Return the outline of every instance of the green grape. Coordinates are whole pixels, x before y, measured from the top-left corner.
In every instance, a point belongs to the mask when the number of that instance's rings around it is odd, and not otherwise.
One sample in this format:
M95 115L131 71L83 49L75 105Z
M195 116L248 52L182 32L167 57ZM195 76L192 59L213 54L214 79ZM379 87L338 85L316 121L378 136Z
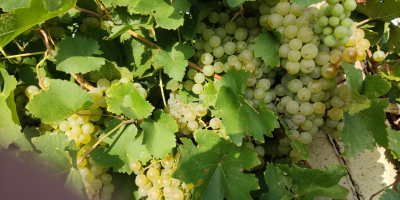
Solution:
M385 58L385 53L382 51L376 51L375 53L374 51L373 58L376 62L380 62L384 60Z
M338 39L338 43L341 45L346 45L349 41L349 37L345 36L344 38Z
M309 27L310 23L307 18L302 16L303 17L300 17L296 20L295 25L296 26L300 29L304 27Z
M327 47L331 47L335 46L337 41L336 40L335 36L331 35L329 35L325 37L324 41L324 45L329 46Z
M240 28L236 30L234 35L236 40L241 41L245 40L246 39L247 39L248 34L246 30L242 28Z
M311 105L313 104L308 103L304 103L300 105L300 110L299 110L301 114L305 116L309 116L313 114L314 110L313 106Z
M305 101L309 100L311 97L311 92L306 88L302 88L298 91L297 96L300 100Z
M285 30L284 34L287 38L291 39L296 37L297 36L298 28L296 27L297 26L292 25L288 26Z
M261 15L265 15L270 14L270 8L267 4L263 3L259 6L259 11Z
M284 44L280 46L278 50L279 54L281 58L288 58L288 54L290 51L289 45L288 44Z
M295 101L291 101L287 103L286 106L286 111L290 113L291 114L295 114L299 112L300 108L299 104Z
M327 36L331 35L333 31L332 27L326 26L328 27L323 28L323 29L322 33Z
M224 25L229 22L229 15L225 13L221 13L219 14L219 18L218 22L219 24Z
M203 31L203 38L205 41L209 41L210 38L215 35L215 32L211 29L207 29Z
M329 111L329 115L330 119L337 121L338 121L343 118L343 110L339 108L333 108Z
M215 12L211 12L208 17L209 21L214 24L215 22L216 24L219 20L219 14Z
M354 0L346 0L343 2L343 6L346 11L350 12L355 10L357 6L357 2Z
M329 20L326 16L322 16L322 17L318 19L318 22L319 26L324 27L328 25L328 20Z
M335 28L334 32L334 36L339 39L346 37L347 37L347 35L348 29L345 27L343 26L339 26Z
M282 24L284 27L288 27L294 25L295 25L296 20L296 16L293 15L293 14L289 14L285 16L284 17L282 23Z
M337 3L339 1L337 0L327 0L327 2L329 5L333 5Z
M289 43L289 48L292 50L297 50L297 51L301 49L303 45L301 40L300 40L296 38L294 39L292 39Z
M334 16L338 17L339 16L344 12L344 9L342 5L340 4L335 4L335 6L334 4L330 10L330 13Z
M301 53L299 51L295 50L290 50L287 56L289 61L292 62L298 62L301 58Z
M344 19L340 21L340 25L346 27L347 29L351 29L352 25L353 25L353 21L349 18L344 18Z
M362 39L362 40L358 42L359 48L359 50L365 50L369 49L370 45L370 44L369 40L365 39Z
M235 33L237 29L237 24L234 22L228 22L225 26L225 30L228 35L231 35Z
M198 30L200 34L204 34L203 33L207 28L206 24L203 22L199 22L198 26Z
M102 183L101 180L97 179L94 179L91 183L90 185L93 190L98 190L102 187Z
M247 28L253 29L254 28L258 25L258 21L255 17L251 17L247 19Z
M95 28L100 26L100 21L98 19L94 18L89 18L87 22L87 24L91 27Z
M303 58L309 60L313 59L317 56L318 52L318 49L316 45L312 44L306 44L302 47L301 52L301 54Z
M320 66L324 65L329 62L329 58L330 58L329 54L325 52L319 52L315 58L315 63L318 65L322 65Z
M271 14L268 19L268 23L269 27L270 27L274 29L278 28L278 27L282 26L283 21L283 17L281 15L274 13L275 14Z
M297 74L300 70L300 63L298 62L288 62L286 65L286 69L289 74Z
M340 19L337 17L333 17L335 16L331 17L330 17L328 21L329 25L333 27L335 27L339 25Z
M209 53L204 53L201 57L201 62L205 65L211 64L213 60L213 56Z
M269 19L270 15L268 14L266 15L262 15L259 20L260 25L263 27L268 28L269 26Z
M306 43L310 42L313 38L314 34L313 30L308 27L303 27L301 28L300 28L297 34L297 37L301 42Z
M222 42L222 41L226 36L226 32L224 28L220 27L215 30L215 35L219 37L221 40L221 44Z
M289 14L290 9L291 5L289 2L280 2L276 5L275 9L277 14L282 15L280 16L284 16L288 14Z
M211 47L215 48L219 46L220 46L221 42L221 39L217 36L213 36L209 39L209 43Z
M112 176L109 174L103 174L100 179L101 179L101 180L103 184L107 184L111 183L112 179Z
M301 142L302 143L306 145L310 144L312 141L312 135L308 132L302 132L299 137L299 138Z
M236 51L236 47L235 43L231 42L227 42L224 46L224 50L227 55L233 55Z
M308 60L304 59L302 60L301 60L300 64L300 68L301 72L306 73L312 73L310 72L314 71L315 67L315 61L313 60Z
M197 39L196 41L195 39L195 44L194 45L197 50L203 50L204 48L205 41L202 39Z
M150 168L149 168L146 174L147 178L150 180L155 180L160 174L159 169L152 167Z

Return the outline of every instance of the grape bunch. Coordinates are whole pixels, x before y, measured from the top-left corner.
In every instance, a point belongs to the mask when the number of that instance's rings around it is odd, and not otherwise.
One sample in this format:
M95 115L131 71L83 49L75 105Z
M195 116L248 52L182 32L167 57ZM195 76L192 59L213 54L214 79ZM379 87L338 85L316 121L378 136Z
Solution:
M205 129L207 125L201 118L207 115L208 109L204 104L198 103L183 104L180 100L178 95L170 93L170 97L168 100L168 107L169 113L176 121L178 125L179 131L181 133L185 136L192 137L197 130ZM215 117L210 120L209 125L213 130L219 129L221 125L221 120Z
M130 166L131 170L135 172L136 175L135 184L139 187L138 192L140 197L146 197L147 200L167 199L174 200L190 200L194 185L192 184L186 184L178 179L172 178L170 176L175 169L177 160L176 161L177 154L175 157L171 156L166 156L165 160L155 160L147 167L143 169L141 161L131 161Z
M246 2L242 8L231 8L225 3L226 10L222 13L213 12L202 22L198 26L199 33L194 45L199 66L204 67L202 72L192 69L187 70L187 79L184 85L185 90L198 94L201 102L204 89L211 81L218 81L212 77L215 73L222 75L230 70L239 70L243 69L251 72L251 76L246 83L245 96L249 105L258 110L261 103L277 112L284 120L292 133L292 137L280 136L278 150L279 155L289 155L296 163L302 156L292 140L299 140L305 145L310 144L315 136L321 131L339 140L343 125L343 112L348 109L347 105L351 100L351 90L346 84L337 88L336 76L343 71L342 62L352 63L357 60L363 60L370 45L362 29L357 29L356 25L349 17L356 5L355 0L347 0L340 3L336 0L330 0L319 9L315 7L306 7L285 1L267 1L259 0L252 2ZM258 57L254 53L255 40L261 33L262 28L272 29L282 34L282 44L278 47L278 52L281 59L281 65L273 68L267 65ZM245 137L244 141L250 148L257 149L260 155L264 155L267 148L264 144L264 154L261 149L263 145L258 141ZM173 109L178 113L181 102L175 97L170 99ZM182 121L183 113L174 115L179 125Z

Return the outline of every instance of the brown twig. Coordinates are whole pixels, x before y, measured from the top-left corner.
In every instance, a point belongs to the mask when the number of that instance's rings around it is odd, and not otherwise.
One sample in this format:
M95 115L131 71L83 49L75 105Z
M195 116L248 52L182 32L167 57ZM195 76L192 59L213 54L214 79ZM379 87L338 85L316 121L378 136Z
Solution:
M74 77L75 80L80 84L89 90L92 90L94 87L88 82L83 78L83 75L81 76L76 75L71 73L71 76Z
M358 26L362 25L370 21L370 19L365 19L367 20L364 20L356 24Z
M304 164L308 165L312 170L313 168L310 163L306 160L301 160L305 163Z
M374 199L372 198L374 197L381 192L385 190L385 189L390 187L394 185L400 181L400 179L396 179L398 180L394 180L396 181L382 189L376 193L372 195L371 194L370 200Z
M54 59L54 55L52 53L49 43L48 38L46 32L42 29L41 28L38 30L45 45L48 52L50 56Z
M106 19L111 20L111 18L107 16L108 17L100 15L91 11L86 10L78 7L76 6L74 6L75 9L88 14L93 15L97 17Z
M141 36L135 32L131 30L126 31L131 34L133 36L145 43L153 47L155 47L159 50L162 50L162 48L156 44L152 42ZM194 63L193 63L189 61L188 60L188 65L191 67L196 69L200 71L203 71L203 69L199 66ZM221 80L222 78L222 77L216 74L212 75L217 79Z
M40 75L39 70L40 65L47 59L47 52L49 51L46 51L44 55L44 58L36 65L36 69L37 77L39 82L39 86L40 86L42 90L47 90L47 89L43 84L43 82Z
M82 116L103 116L115 118L121 120L123 120L125 117L124 116L120 117L115 116L111 115L99 114L82 114L76 113L77 115Z
M103 140L114 132L122 126L126 124L134 123L136 121L134 120L128 120L123 122L122 122L117 126L105 135L95 143L92 147L80 160L77 164L78 165L80 165L83 160L99 145Z

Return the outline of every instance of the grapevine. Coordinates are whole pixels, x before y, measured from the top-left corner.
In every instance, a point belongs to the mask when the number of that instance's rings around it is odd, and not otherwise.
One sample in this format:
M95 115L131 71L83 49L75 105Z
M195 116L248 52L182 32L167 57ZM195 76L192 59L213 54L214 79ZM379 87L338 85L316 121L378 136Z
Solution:
M38 164L52 177L62 180L66 187L83 199L92 200L130 199L164 200L305 199L326 198L347 199L350 191L338 183L349 174L346 165L334 164L322 169L313 168L309 149L322 136L343 146L340 158L356 158L361 153L379 146L391 152L390 159L398 167L400 150L397 142L400 138L398 119L400 112L399 36L400 28L394 22L396 9L400 9L400 3L395 1L317 0L222 0L197 1L193 0L146 0L128 1L106 0L78 0L60 1L26 0L17 5L11 2L0 3L0 150L25 162ZM380 199L395 198L399 195L391 189L381 188L372 198L381 193ZM362 70L354 66L361 64Z

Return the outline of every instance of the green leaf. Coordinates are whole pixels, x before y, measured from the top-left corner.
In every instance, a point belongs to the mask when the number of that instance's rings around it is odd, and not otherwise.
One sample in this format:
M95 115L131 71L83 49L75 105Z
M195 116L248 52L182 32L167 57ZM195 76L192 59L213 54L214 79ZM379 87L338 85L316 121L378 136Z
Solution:
M280 63L280 57L278 52L279 44L280 46L282 40L282 36L278 31L270 30L263 28L261 34L253 41L255 42L254 49L254 53L256 57L261 57L266 65L272 67L276 67L281 64Z
M0 8L2 8L4 12L11 12L15 9L18 8L29 7L29 4L30 0L9 0L5 1L1 1L0 4Z
M125 6L133 8L137 6L136 5L141 1L139 0L101 0L103 4L107 7L118 6Z
M77 0L72 0L63 2L59 10L53 12L49 12L45 7L43 0L31 0L28 8L19 8L15 9L13 13L3 14L0 19L0 47L3 47L11 41L17 36L35 25L41 22L54 17L60 15L70 9L76 4Z
M203 91L202 94L204 98L204 104L207 106L214 106L216 102L217 98L217 93L219 92L215 89L214 82L210 81L207 86L205 86Z
M113 167L114 171L115 172L132 174L132 170L130 169L129 165L132 161L137 160L141 161L143 164L151 159L151 155L147 151L143 144L142 146L143 134L137 137L136 138L138 130L134 124L130 124L126 125L123 125L108 137L103 140L110 145L107 149L103 148L96 148L91 154L91 156L96 163L101 165L105 167ZM109 132L113 129L117 127L122 121L115 119L113 119L107 127L105 131L102 131L102 136Z
M154 121L150 118L145 119L141 126L144 132L143 145L144 143L149 153L155 157L158 158L164 159L167 154L176 146L176 141L174 133L178 131L178 127L175 120L168 114L163 113L162 110L156 110L154 113Z
M389 34L390 36L388 40L387 41L387 46L389 47L389 51L392 52L394 52L398 54L400 53L400 48L398 48L400 45L400 29L399 27L394 25L391 22L389 25Z
M79 148L75 145L74 141L68 141L68 137L64 133L60 132L54 132L32 139L33 144L42 152L40 153L36 153L32 151L28 151L20 152L19 155L22 159L34 163L39 164L39 166L43 166L42 170L48 171L51 176L65 183L65 185L71 188L79 194L83 195L82 192L83 184L81 175L77 167L76 163L76 158Z
M227 0L226 2L227 2L230 7L236 7L242 5L246 0ZM248 1L256 1L254 0L247 0Z
M118 115L122 113L120 107L123 106L123 103L125 96L136 89L133 85L133 84L129 82L130 83L119 83L111 86L106 92L106 99L108 107L107 110L114 113Z
M34 127L30 127L26 126L20 134L18 138L18 139L13 141L20 149L22 151L33 151L34 149L34 145L33 145L31 140L33 137L37 137L40 136L40 132Z
M292 3L295 3L301 6L309 6L313 4L316 4L323 1L324 0L291 0Z
M198 95L197 95L192 92L188 92L185 90L181 90L179 91L178 92L179 98L183 104L188 104L199 100Z
M57 70L63 71L67 73L77 74L80 73L84 74L85 73L96 70L100 70L101 66L105 64L104 58L94 57L92 56L94 52L98 50L100 47L96 41L92 39L87 39L77 36L73 37L75 38L67 37L58 43L58 46L60 49L55 57L57 66Z
M361 13L365 14L371 20L378 20L386 22L390 22L394 19L400 16L400 2L397 0L387 0L383 1L377 0L369 0L362 4L363 3L357 4L356 10Z
M318 169L302 169L301 167L294 165L291 166L278 164L277 166L270 166L270 168L279 168L280 170L275 169L266 171L265 176L266 181L269 188L275 188L270 195L271 190L267 193L268 197L274 197L271 199L292 199L292 191L296 197L302 197L303 200L313 200L317 197L327 197L337 199L346 199L349 190L339 185L338 184L342 177L347 176L346 167L335 164L324 170ZM270 176L274 177L275 181L269 179ZM274 172L278 172L280 174L274 174ZM266 200L263 195L262 200Z
M113 184L115 189L113 193L112 194L112 199L119 200L139 200L138 193L138 188L136 184L135 185L135 180L136 176L133 174L129 175L120 173L116 173L113 172L109 173L112 177L111 185L112 184Z
M99 28L94 28L88 27L86 35L89 39L95 39L100 47L100 48L93 53L95 57L101 57L106 60L116 62L118 66L122 66L124 65L125 57L121 46L119 40L115 39L106 38L110 36L110 32Z
M113 22L117 24L131 25L136 28L139 27L144 27L148 29L152 28L153 23L154 21L154 17L145 16L140 14L130 14L127 9L126 7L118 7L114 9L112 14Z
M183 145L179 146L180 159L178 163L177 169L171 176L177 178L187 183L192 183L195 185L192 198L194 200L220 200L225 198L228 200L240 199L241 200L251 200L250 191L258 189L258 182L256 177L252 174L244 174L242 170L249 170L259 164L259 160L253 150L244 145L239 147L226 140L222 139L216 134L210 131L202 130L196 133L196 141L198 145L197 148L189 138L181 138Z
M384 192L379 199L380 200L396 200L400 199L400 193L396 193L396 191L392 189L386 188L384 191ZM398 184L397 189L397 191L400 191L400 184Z
M351 100L352 101L348 102L349 114L352 115L370 107L371 101L365 96L361 95L356 91L352 89L351 90Z
M191 4L186 0L175 0L171 1L159 0L154 0L150 1L142 0L137 5L131 12L144 15L149 14L155 17L158 25L159 26L165 29L177 29L178 27L183 25L183 17L180 11L185 12L189 10Z
M272 137L271 131L275 128L280 127L275 114L265 106L260 107L261 112L259 113L252 107L248 104L244 94L245 83L251 74L243 70L235 71L237 70L231 70L223 77L222 81L224 85L220 87L215 106L215 107L221 110L222 123L226 128L226 133L234 143L238 145L242 143L244 129L247 129L248 133L256 139L260 141L264 141L264 135Z
M145 100L141 93L138 89L136 89L132 91L131 90L129 94L125 96L123 103L123 107L120 107L124 114L131 119L141 119L149 117L154 109L154 108L149 102Z
M49 124L52 123L58 123L64 120L71 115L79 111L87 109L91 107L92 103L92 97L85 91L80 90L79 86L71 82L54 79L50 80L50 87L46 90L41 90L39 94L35 95L33 99L26 106L29 111L37 117L41 119L43 123Z
M88 80L92 82L96 82L100 79L107 79L111 81L115 79L127 78L131 81L133 81L133 76L131 72L125 67L118 67L116 63L106 61L106 64L101 66L100 70L98 71L93 71L88 73L86 77L87 79Z
M9 147L7 146L13 142L11 141L18 139L21 129L19 122L12 118L15 111L13 107L13 111L8 104L9 99L13 100L13 91L16 87L17 83L16 79L8 74L8 72L4 69L0 68L0 72L2 79L4 83L2 92L0 94L0 149ZM0 84L0 88L2 87Z
M389 103L387 99L376 99L371 101L371 105L369 108L362 111L351 116L346 112L344 112L344 120L343 118L344 125L341 136L341 140L343 141L345 150L344 154L341 156L348 157L352 157L356 158L358 153L362 152L366 149L373 150L376 142L379 146L387 147L389 142L387 136L388 134L386 130L385 117L386 115L383 109L388 107ZM374 143L373 137L375 141Z
M364 88L363 95L368 97L371 100L373 100L385 94L389 91L391 87L389 83L385 81L382 77L378 75L374 75L366 74L366 76L364 82Z
M158 64L164 66L164 70L166 74L175 80L181 81L183 78L185 74L186 68L188 65L188 61L186 60L194 55L193 51L188 44L185 44L181 45L177 42L170 50L166 51L163 50L159 51L155 58L157 63Z
M346 62L342 62L342 65L344 70L346 74L347 81L347 85L352 89L359 93L361 93L363 90L363 77L362 72L361 70L354 67L354 66L347 63Z
M28 85L34 85L38 87L39 87L36 69L36 65L37 63L35 58L25 58L22 64L18 66L18 73L21 80ZM42 67L40 68L39 69L39 73L41 77L46 77L46 72L44 68Z
M284 175L282 170L278 167L277 167L272 164L268 163L266 167L266 170L264 174L266 183L268 187L268 192L264 194L263 195L261 199L262 200L278 199L283 200L290 200L294 198L294 195L286 189L292 187L291 181L290 177Z
M386 32L385 27L386 26L385 23L377 20L374 20L370 21L364 25L357 27L363 29L365 33L365 39L369 40L371 45L378 45L382 38L382 35Z
M151 68L153 54L150 47L142 43L135 39L131 39L130 41L126 42L124 42L123 47L127 60L126 66L129 66L134 76L141 77L142 77L145 72Z
M398 156L400 155L400 132L394 130L389 127L387 127L389 142L389 149L396 153L397 157Z

